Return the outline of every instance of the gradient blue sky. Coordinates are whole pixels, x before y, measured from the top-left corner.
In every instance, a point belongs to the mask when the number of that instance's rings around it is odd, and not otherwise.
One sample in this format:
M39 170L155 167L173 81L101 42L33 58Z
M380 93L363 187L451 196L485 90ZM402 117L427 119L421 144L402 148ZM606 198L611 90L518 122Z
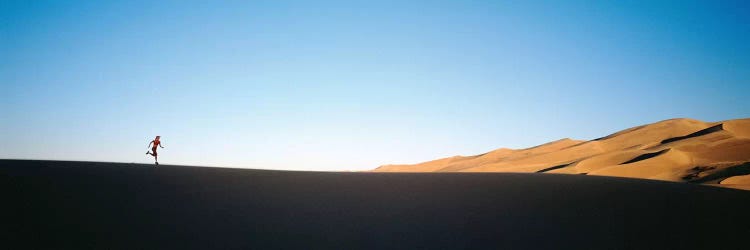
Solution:
M160 151L160 163L278 169L321 170L364 170L391 163L413 163L447 156L479 154L500 147L523 148L562 138L591 139L633 126L676 117L689 117L709 121L750 117L750 5L743 1L541 1L228 1L214 4L207 1L0 1L0 158L51 159L152 163L144 154L153 135L161 135L166 148Z

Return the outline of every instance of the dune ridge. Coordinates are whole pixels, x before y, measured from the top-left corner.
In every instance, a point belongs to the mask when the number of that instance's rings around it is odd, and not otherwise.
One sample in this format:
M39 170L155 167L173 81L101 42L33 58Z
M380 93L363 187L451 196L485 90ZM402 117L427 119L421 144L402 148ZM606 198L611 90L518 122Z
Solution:
M465 173L385 173L289 171L191 166L122 163L26 160L0 160L0 187L5 202L0 208L3 218L3 244L12 249L347 249L735 249L746 244L750 214L750 191L649 180L596 176L500 173L469 174ZM726 175L750 170L748 166L727 168ZM742 180L738 177L722 181L730 185ZM702 176L712 180L725 174ZM696 173L708 170L698 167Z
M474 156L456 156L414 164L386 165L375 168L373 172L525 172L598 175L708 184L750 190L750 118L712 122L708 122L687 118L675 118L626 129L589 141L566 138L525 149L514 149L502 148Z

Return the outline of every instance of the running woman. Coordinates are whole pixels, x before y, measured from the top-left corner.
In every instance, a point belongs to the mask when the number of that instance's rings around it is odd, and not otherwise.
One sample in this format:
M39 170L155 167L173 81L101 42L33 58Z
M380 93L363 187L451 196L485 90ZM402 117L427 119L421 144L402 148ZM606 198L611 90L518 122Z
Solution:
M151 152L147 151L146 154L150 154L150 155L154 156L156 165L159 165L158 161L157 152L157 146L164 148L161 143L160 140L160 136L156 136L155 139L150 142L148 147L151 147ZM153 147L152 145L153 143Z

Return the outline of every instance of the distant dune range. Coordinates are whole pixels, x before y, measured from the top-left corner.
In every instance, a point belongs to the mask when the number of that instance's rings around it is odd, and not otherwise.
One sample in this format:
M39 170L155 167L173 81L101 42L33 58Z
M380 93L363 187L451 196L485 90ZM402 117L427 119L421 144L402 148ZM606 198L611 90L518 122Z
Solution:
M511 149L503 148L473 156L456 156L410 165L384 165L372 171L379 172L529 172L597 175L698 183L750 190L750 118L713 122L705 122L693 119L681 118L667 120L623 130L604 137L588 141L575 140L566 138L526 149Z

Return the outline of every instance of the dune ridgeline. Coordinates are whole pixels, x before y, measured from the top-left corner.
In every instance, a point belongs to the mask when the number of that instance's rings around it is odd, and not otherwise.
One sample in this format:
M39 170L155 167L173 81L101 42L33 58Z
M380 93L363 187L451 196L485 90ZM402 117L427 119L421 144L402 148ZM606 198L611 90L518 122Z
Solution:
M526 149L511 149L503 148L473 156L457 156L409 165L386 165L378 167L374 172L526 172L612 176L707 184L750 190L750 118L713 122L705 122L692 119L681 118L667 120L623 130L604 137L588 141L575 140L566 138Z

